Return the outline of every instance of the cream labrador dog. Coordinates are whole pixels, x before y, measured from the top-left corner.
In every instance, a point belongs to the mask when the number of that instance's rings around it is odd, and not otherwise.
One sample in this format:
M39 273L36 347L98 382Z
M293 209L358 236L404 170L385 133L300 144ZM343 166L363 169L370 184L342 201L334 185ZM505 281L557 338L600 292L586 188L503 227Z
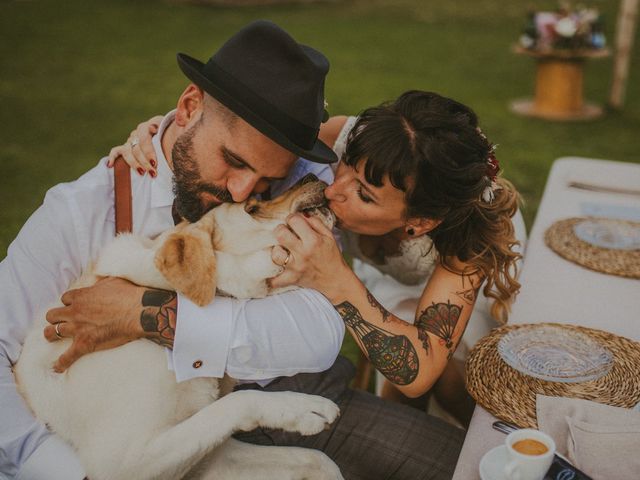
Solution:
M230 438L235 431L248 431L258 427L277 428L309 435L319 433L338 416L339 410L334 403L321 397L291 392L238 391L229 393L229 382L212 378L201 378L177 384L173 373L167 369L165 349L149 341L139 340L111 350L96 352L81 358L62 374L52 372L53 362L69 347L70 339L50 343L43 338L44 315L26 339L15 372L19 388L37 417L76 449L90 480L201 478L204 471L218 479L342 479L338 467L321 452L293 447L271 447L246 444ZM271 261L271 248L277 244L273 231L291 213L300 211L320 217L328 225L332 225L335 217L324 206L323 183L305 178L288 193L272 201L251 200L240 204L224 204L212 210L194 224L184 222L153 240L122 234L103 250L92 271L82 276L74 287L88 286L101 276L120 276L141 285L178 291L201 306L213 300L216 290L238 297L261 297L271 293L267 280L282 270Z

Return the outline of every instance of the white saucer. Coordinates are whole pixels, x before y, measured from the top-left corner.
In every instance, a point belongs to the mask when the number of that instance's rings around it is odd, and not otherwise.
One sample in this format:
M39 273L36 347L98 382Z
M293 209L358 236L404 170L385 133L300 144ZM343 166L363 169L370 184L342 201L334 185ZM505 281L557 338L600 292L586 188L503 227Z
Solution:
M506 447L507 446L501 445L487 452L481 459L479 469L481 480L508 480L504 473L504 469L509 459Z

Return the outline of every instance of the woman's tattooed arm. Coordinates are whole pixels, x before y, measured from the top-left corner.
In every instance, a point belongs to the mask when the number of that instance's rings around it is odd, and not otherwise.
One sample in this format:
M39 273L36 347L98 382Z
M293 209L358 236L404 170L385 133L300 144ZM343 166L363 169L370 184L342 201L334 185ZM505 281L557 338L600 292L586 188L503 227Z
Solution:
M419 369L419 362L417 353L409 338L404 335L396 335L366 321L355 306L346 301L334 306L343 319L346 325L352 332L354 337L375 367L392 382L398 385L408 385L416 379ZM372 297L368 297L370 302Z
M157 289L149 289L144 292L142 299L143 310L140 317L140 323L143 330L147 333L146 338L164 347L173 348L176 324L177 300L177 296L175 292Z
M481 282L473 280L469 275L461 274L462 289L455 292L458 297L462 300L469 305L473 307L477 297ZM469 281L469 288L465 285Z
M385 309L371 293L367 290L367 298L370 305L378 310L381 314L383 323L387 322L389 318L390 314L390 312Z
M429 349L429 338L427 333L430 333L440 338L440 343L444 345L448 350L448 358L451 358L456 348L456 343L454 340L454 334L463 306L451 304L448 300L447 303L433 303L421 313L416 321L419 337L423 342L423 346L428 353Z

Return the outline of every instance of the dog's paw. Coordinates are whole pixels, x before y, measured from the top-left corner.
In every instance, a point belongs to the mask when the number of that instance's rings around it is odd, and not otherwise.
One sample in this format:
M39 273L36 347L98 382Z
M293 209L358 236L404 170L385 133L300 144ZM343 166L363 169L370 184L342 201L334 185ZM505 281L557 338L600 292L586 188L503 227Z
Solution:
M276 428L299 433L303 435L313 435L319 433L333 423L339 414L339 407L333 402L320 396L291 392L268 392L270 405L263 411L259 422L261 426L269 428Z

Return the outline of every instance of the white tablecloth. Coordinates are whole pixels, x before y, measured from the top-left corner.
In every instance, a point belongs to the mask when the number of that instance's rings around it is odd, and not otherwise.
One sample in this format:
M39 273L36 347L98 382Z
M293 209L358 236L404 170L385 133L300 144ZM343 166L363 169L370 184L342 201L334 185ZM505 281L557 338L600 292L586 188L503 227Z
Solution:
M640 164L636 164L571 157L566 157L554 161L528 243L521 277L522 289L513 307L510 323L529 323L552 322L572 324L605 330L640 342L640 280L628 279L592 271L565 260L548 248L544 242L544 231L557 220L585 215L607 216L640 221L640 194L589 191L568 186L572 182L640 192ZM453 480L476 480L480 478L478 469L481 456L504 441L505 435L492 429L491 424L497 419L481 407L477 405L454 475Z

